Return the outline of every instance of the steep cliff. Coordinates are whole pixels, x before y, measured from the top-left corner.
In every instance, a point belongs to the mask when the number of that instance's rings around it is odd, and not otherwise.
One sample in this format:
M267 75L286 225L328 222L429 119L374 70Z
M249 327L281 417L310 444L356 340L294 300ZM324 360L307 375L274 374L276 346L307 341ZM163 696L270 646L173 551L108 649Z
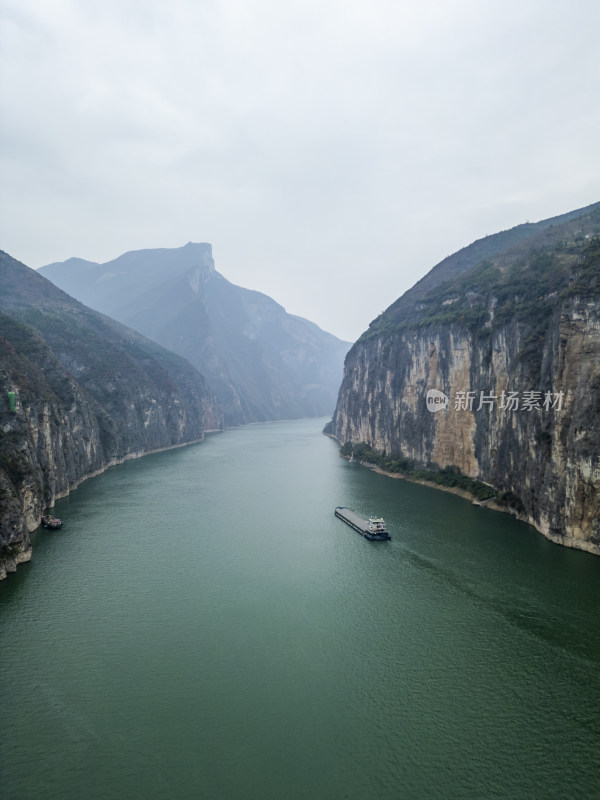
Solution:
M223 427L222 413L202 377L189 363L123 326L81 305L34 271L0 251L0 480L0 579L30 557L29 532L38 526L42 511L85 479L112 464L152 451L202 439L205 431Z
M438 267L437 274L402 297L372 324L348 354L337 406L328 431L351 451L389 471L470 489L496 507L504 507L530 522L555 542L600 554L600 238L600 204L549 221L507 248L488 248L486 259L477 263L477 255L462 250L463 267L449 274Z
M283 307L264 294L234 285L215 270L210 243L189 243L181 248L131 251L103 265L75 259L42 267L39 271L59 286L90 306L119 320L187 359L205 375L223 407L227 426L269 420L323 415L332 413L342 375L344 357L350 346L305 319L288 314Z

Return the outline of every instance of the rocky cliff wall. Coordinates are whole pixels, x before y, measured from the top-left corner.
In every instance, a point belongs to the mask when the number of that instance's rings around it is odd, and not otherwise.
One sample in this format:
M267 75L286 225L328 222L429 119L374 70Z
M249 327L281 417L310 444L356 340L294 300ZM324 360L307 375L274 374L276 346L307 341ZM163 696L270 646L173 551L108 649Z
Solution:
M349 353L335 414L328 430L341 444L366 442L376 453L411 460L417 467L436 470L454 466L470 478L490 484L500 494L512 497L511 508L554 542L600 554L600 305L597 298L599 262L584 262L580 255L568 280L574 286L582 263L588 263L583 290L550 291L546 296L534 297L530 311L505 315L504 323L493 316L499 299L489 294L484 314L477 326L465 324L464 316L445 322L400 327L363 336ZM435 412L428 410L427 393L431 388L447 395L448 403ZM444 308L456 299L451 286L437 304Z
M129 396L122 395L111 410L102 406L65 371L64 367L40 341L36 343L37 357L34 362L19 352L5 338L0 338L0 580L31 556L29 533L39 526L42 512L88 477L98 474L110 465L151 452L203 439L206 418L217 428L222 422L206 397L191 398L184 391L166 391L160 386L132 388ZM15 412L11 410L7 392L16 390Z
M0 302L0 360L0 579L31 556L29 533L39 525L42 512L86 478L103 471L107 466L158 450L201 440L206 430L222 430L223 414L203 378L189 363L121 325L77 303L29 268L0 253L0 279L4 289ZM14 392L14 410L10 405Z
M112 408L104 407L69 374L61 363L41 341L35 341L35 357L27 357L4 338L0 336L0 579L31 557L30 532L39 526L42 513L86 478L97 474L110 465L151 452L203 439L206 420L217 429L223 424L209 397L195 395L174 388L166 391L163 386L130 386L129 395L122 394ZM15 412L11 410L7 392L16 390Z

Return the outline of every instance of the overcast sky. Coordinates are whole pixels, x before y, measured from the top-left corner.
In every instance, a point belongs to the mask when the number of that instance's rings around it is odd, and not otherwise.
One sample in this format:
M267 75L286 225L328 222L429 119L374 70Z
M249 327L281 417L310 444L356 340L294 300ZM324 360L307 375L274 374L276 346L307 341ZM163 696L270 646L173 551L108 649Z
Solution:
M103 262L131 249L180 246L189 241L211 242L217 269L234 283L266 292L287 308L345 339L355 340L374 317L445 256L476 239L526 221L536 221L600 200L600 3L596 0L412 0L74 0L1 0L0 5L0 248L32 267L74 256Z

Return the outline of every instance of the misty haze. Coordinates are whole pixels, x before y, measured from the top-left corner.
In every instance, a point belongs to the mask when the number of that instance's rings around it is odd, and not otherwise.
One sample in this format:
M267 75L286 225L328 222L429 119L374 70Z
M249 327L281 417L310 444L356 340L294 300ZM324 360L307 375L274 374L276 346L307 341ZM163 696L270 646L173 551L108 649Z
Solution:
M9 0L0 8L2 143L0 314L0 795L7 800L76 798L360 800L596 797L600 630L596 598L600 569L600 214L597 4L441 2L420 7L380 0L367 4L247 2L45 3Z

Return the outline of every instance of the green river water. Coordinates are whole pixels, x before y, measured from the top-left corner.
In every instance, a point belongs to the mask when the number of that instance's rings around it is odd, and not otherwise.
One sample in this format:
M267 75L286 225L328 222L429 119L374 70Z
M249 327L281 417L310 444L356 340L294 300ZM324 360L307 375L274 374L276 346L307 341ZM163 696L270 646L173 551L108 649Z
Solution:
M0 585L0 797L4 800L109 798L243 800L320 799L600 798L600 558L553 545L528 526L445 493L379 475L339 458L336 443L319 433L325 420L305 420L247 427L209 436L204 443L150 456L112 469L83 485L55 507L65 524L61 532L38 531L33 535L34 559ZM393 541L369 543L332 515L336 504L385 516Z

